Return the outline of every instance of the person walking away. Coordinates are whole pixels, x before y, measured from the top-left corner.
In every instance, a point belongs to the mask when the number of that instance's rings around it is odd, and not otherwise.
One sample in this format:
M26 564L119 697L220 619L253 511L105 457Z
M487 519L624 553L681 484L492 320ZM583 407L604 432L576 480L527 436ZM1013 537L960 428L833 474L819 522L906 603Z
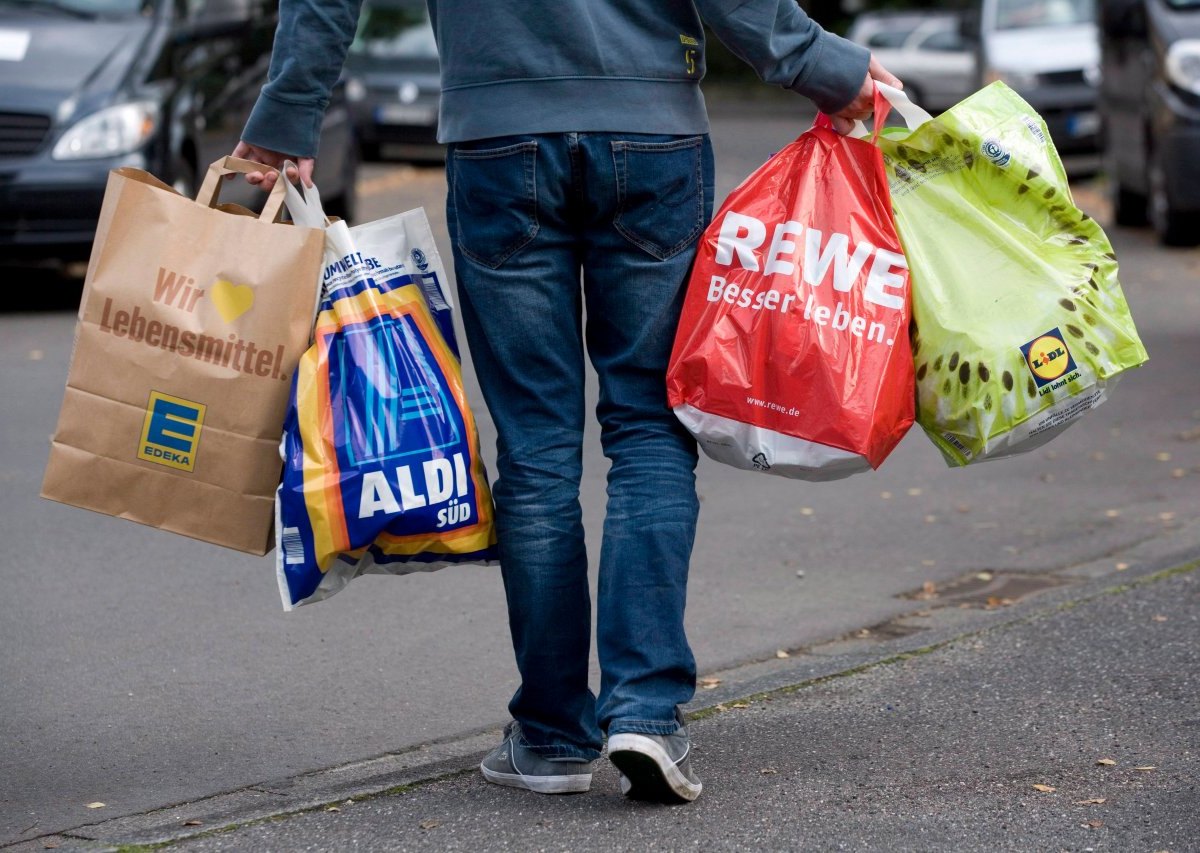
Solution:
M867 51L823 30L790 0L428 0L441 60L442 88L439 140L447 144L447 216L464 329L482 392L497 429L496 525L513 645L520 676L503 741L481 764L486 781L548 794L587 791L605 740L628 798L690 803L703 790L690 762L690 742L679 708L693 698L697 668L684 631L685 590L699 507L694 480L697 446L667 407L664 378L697 241L712 214L714 167L703 95L705 23L762 78L810 98L844 132L871 112L874 79L900 85ZM277 167L294 158L302 179L310 181L322 117L356 28L360 0L281 0L270 74L233 154ZM599 557L597 648L601 674L598 697L588 687L591 605L579 494L585 409L585 355L598 373L601 444L609 462L607 511ZM256 173L250 181L269 190L275 173Z

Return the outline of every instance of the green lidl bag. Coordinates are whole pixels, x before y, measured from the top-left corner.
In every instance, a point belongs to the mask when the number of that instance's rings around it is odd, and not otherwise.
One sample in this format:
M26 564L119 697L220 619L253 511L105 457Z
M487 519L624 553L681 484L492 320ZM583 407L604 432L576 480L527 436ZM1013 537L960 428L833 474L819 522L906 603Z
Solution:
M934 119L896 90L880 87L909 128L888 128L880 138L899 235L911 269L917 420L953 467L1027 451L1042 445L1105 400L1119 374L1148 360L1117 279L1117 260L1101 227L1074 205L1063 166L1041 117L1004 83L993 83Z

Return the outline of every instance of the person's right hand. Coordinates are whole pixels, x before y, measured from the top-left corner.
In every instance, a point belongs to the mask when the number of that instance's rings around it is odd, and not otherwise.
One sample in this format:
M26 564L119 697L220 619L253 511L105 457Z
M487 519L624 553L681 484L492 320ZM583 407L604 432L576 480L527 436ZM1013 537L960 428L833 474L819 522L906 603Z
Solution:
M856 120L864 120L872 114L874 105L874 85L876 80L903 90L903 83L883 67L872 54L867 74L858 94L845 108L831 116L834 129L843 136L850 133Z
M298 177L306 187L311 187L313 183L312 177L315 165L315 158L294 157L294 156L253 145L242 140L235 147L231 156L264 164L278 170L283 170L285 161L290 160L296 164L296 169L289 169L288 179L294 180ZM268 192L274 187L279 173L275 172L253 172L245 175L247 182Z

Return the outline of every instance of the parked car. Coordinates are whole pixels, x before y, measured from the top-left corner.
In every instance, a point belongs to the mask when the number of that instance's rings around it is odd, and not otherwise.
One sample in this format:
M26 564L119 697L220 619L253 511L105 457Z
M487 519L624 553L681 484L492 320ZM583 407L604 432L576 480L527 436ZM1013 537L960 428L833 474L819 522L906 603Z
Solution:
M272 0L0 0L0 259L9 260L57 259L68 261L88 256L109 171L125 165L145 169L192 198L209 163L231 152L267 73L277 14ZM353 215L356 150L345 104L336 98L325 119L316 179L331 212L347 218ZM261 205L262 194L241 182L229 182L221 200Z
M1097 108L1099 73L1099 39L1095 19L1094 0L982 0L967 17L964 31L972 36L978 47L979 85L1002 79L1028 102L1045 121L1058 150L1063 153L1095 152L1099 146L1099 119Z
M961 16L954 13L930 12L868 12L858 16L846 35L849 39L869 48L884 66L903 81L909 98L932 112L939 112L952 106L975 90L975 55L961 31Z
M442 159L445 151L436 141L440 95L440 70L434 33L424 0L366 0L360 15L359 26L346 60L347 89L356 129L364 157L377 160L384 151L419 159Z
M1115 220L1122 225L1140 225L1149 220L1163 243L1174 245L1200 244L1200 0L1104 0L1101 9L1101 51L1103 72L1100 103L1104 129L1107 173L1112 188Z

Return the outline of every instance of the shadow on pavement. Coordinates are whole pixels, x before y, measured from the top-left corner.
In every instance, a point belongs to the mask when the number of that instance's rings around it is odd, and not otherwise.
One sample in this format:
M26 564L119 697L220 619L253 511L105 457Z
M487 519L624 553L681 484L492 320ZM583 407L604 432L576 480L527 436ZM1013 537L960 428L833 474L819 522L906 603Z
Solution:
M13 265L0 266L0 277L7 283L6 296L0 308L2 313L77 311L82 294L86 266L81 264Z

